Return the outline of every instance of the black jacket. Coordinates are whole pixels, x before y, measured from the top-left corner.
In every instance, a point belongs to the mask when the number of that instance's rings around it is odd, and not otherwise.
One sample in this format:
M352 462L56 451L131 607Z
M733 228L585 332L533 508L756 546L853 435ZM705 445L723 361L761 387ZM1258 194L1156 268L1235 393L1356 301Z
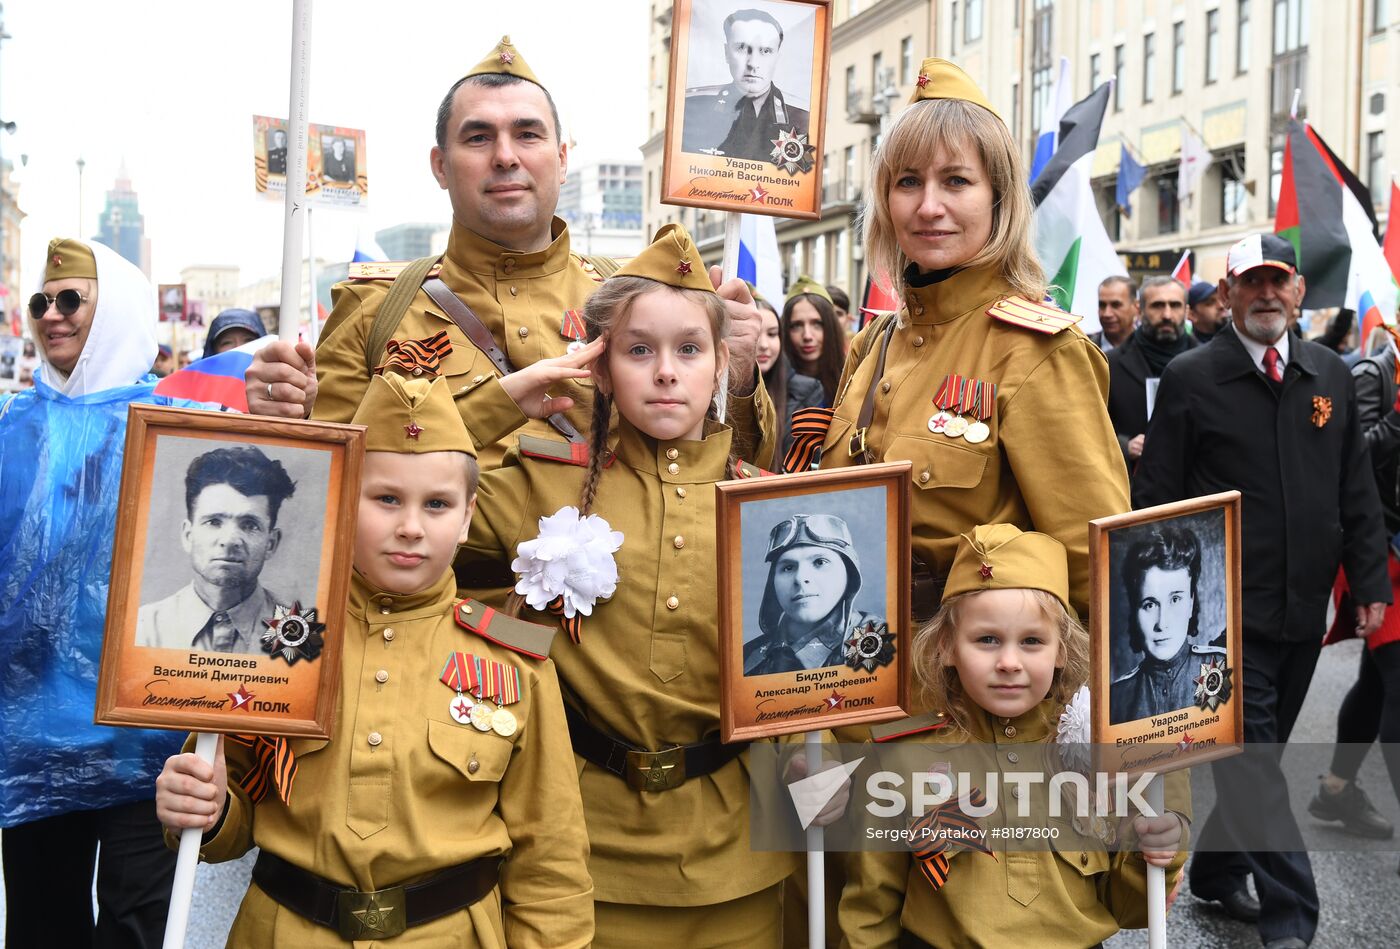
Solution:
M1223 328L1210 344L1176 357L1164 371L1132 492L1135 509L1238 488L1242 494L1243 631L1246 639L1285 641L1321 640L1327 603L1339 563L1344 565L1358 603L1391 602L1386 559L1386 535L1366 444L1360 430L1350 375L1339 357L1319 345L1292 336L1283 382L1276 388L1257 368L1232 327Z
M1135 330L1122 344L1107 353L1110 372L1108 412L1131 476L1136 462L1128 457L1128 444L1133 438L1146 432L1148 423L1146 399L1146 380L1153 375L1138 343L1137 333ZM1187 351L1200 345L1193 337L1187 336Z
M1358 361L1351 370L1355 387L1359 424L1369 448L1388 535L1400 533L1400 414L1394 410L1397 387L1395 380L1396 358L1394 349L1388 348L1379 354Z

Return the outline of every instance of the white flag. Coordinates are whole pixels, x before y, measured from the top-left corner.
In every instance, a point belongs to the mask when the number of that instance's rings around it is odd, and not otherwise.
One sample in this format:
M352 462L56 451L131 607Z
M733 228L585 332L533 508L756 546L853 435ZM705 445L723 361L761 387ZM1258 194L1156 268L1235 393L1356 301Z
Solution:
M1213 156L1201 138L1188 127L1184 123L1181 127L1182 136L1178 180L1178 201L1189 202L1194 194L1198 183L1213 160Z

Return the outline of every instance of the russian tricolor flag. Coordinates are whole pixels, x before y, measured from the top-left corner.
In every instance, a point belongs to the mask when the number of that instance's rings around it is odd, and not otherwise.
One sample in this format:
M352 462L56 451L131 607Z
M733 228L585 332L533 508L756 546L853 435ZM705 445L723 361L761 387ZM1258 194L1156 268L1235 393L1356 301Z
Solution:
M246 414L249 410L246 398L244 377L256 353L263 347L277 339L277 335L268 335L234 349L198 360L160 380L154 390L156 394L218 404L224 409Z
M755 285L760 293L781 313L784 301L782 272L774 221L772 216L743 214L741 218L737 276Z
M1373 329L1385 322L1380 308L1369 290L1364 290L1359 297L1357 309L1358 318L1361 329L1358 339L1361 346L1365 347Z

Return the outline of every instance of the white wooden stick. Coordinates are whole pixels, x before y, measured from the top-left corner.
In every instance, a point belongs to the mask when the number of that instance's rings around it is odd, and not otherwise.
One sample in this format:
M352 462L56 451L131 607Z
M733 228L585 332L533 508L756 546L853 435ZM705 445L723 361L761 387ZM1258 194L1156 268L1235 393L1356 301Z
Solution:
M307 110L311 32L312 0L293 0L290 94L288 121L288 154L284 211L284 232L278 337L283 340L294 342L298 339L300 274L306 194L308 137Z
M175 873L163 945L163 949L184 949L192 893L198 862L199 849L203 831L198 828L185 828L181 833ZM212 764L219 737L217 733L199 733L196 737L195 753L204 761Z
M806 829L809 948L814 949L825 949L824 829L814 824ZM810 731L804 734L808 776L817 774L822 764L821 740L819 731ZM730 218L734 221L736 232L738 215L731 213ZM737 245L737 232L734 239Z
M1149 949L1166 949L1166 868L1148 865L1146 880L1148 907L1148 941ZM1162 774L1156 774L1146 789L1145 800L1158 817L1165 813L1164 800L1164 782Z

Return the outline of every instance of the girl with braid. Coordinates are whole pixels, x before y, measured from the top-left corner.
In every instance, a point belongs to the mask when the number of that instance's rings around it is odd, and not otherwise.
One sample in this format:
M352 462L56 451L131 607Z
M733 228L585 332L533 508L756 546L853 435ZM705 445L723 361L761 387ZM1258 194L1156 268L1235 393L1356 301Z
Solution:
M477 515L457 561L459 581L470 589L496 565L509 563L528 618L561 625L571 641L558 643L551 653L561 676L590 840L596 923L595 947L776 947L781 945L780 882L797 867L794 854L751 850L750 823L778 817L751 813L746 746L719 742L715 482L760 473L731 455L731 430L715 417L728 362L725 309L704 274L699 253L683 228L668 224L649 247L600 286L583 310L591 346L600 351L591 373L597 393L588 448L523 435L501 469L483 475ZM581 373L588 346L569 356L482 385L503 385L524 414L561 410L544 392L548 373ZM620 417L611 440L608 424L613 407Z

